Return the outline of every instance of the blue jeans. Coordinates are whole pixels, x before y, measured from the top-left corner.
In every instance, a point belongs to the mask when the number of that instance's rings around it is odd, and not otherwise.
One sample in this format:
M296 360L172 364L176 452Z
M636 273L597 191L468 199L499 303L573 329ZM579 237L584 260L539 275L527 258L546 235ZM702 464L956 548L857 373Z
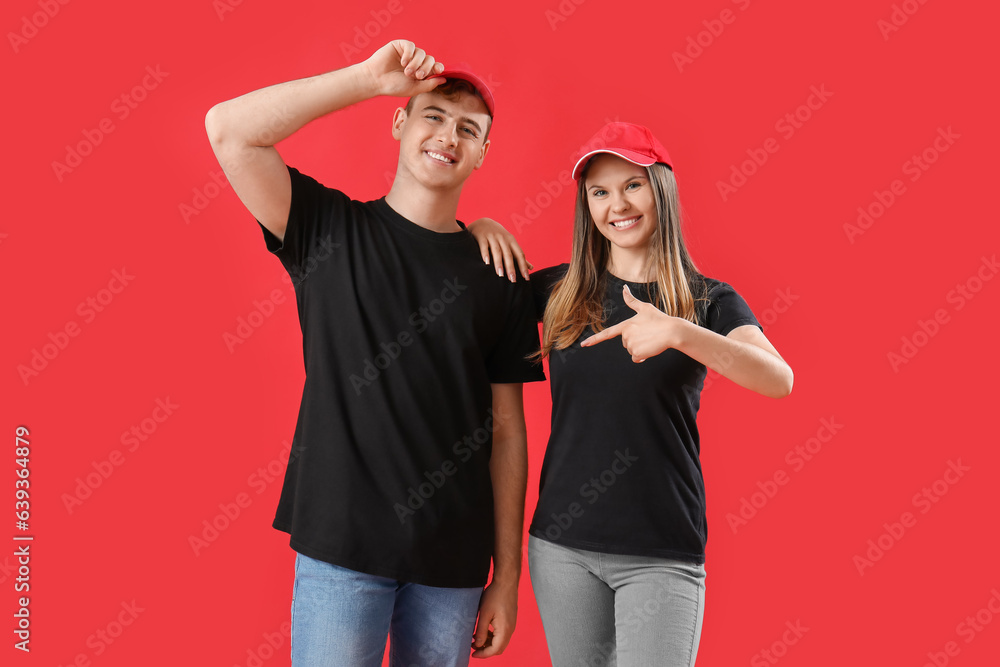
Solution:
M293 595L291 652L293 667L380 667L388 635L390 639L390 663L391 667L438 666L468 666L482 588L440 588L407 583L388 578L361 573L297 554Z
M529 563L531 580L553 666L558 667L636 667L654 665L672 667L693 667L700 639L704 609L705 571L702 565L671 559L602 553L570 548L531 536L529 543Z

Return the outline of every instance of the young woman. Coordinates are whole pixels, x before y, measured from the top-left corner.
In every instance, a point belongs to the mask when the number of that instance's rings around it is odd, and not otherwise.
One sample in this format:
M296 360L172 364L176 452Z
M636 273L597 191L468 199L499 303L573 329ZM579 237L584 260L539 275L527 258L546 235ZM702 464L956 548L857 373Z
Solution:
M541 357L548 357L553 405L551 434L542 466L539 499L530 528L529 569L553 665L694 665L699 642L704 608L706 516L696 417L707 366L748 389L776 398L790 394L793 373L765 336L746 302L729 284L701 275L687 252L682 234L676 183L669 154L644 126L615 122L601 129L584 148L572 172L579 184L570 263L532 273L538 313L544 327ZM485 253L512 272L515 260L525 264L521 250L498 224L483 220L470 226Z

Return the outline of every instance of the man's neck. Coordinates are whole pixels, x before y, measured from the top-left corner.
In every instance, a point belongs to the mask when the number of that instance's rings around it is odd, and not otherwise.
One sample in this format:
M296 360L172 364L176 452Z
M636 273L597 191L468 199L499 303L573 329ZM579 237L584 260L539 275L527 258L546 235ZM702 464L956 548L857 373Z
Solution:
M461 190L447 191L431 190L415 183L408 183L398 175L385 199L388 205L395 211L415 224L435 232L455 232L461 229L456 222L458 202Z

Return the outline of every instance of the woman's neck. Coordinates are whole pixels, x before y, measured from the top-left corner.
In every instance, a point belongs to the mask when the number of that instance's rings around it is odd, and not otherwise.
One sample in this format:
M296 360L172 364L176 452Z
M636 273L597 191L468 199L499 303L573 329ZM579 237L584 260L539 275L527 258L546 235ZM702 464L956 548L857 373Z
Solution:
M652 278L648 274L646 263L647 257L646 247L638 250L625 249L612 245L610 256L607 263L607 270L612 274L623 280L630 282L642 283L651 282Z

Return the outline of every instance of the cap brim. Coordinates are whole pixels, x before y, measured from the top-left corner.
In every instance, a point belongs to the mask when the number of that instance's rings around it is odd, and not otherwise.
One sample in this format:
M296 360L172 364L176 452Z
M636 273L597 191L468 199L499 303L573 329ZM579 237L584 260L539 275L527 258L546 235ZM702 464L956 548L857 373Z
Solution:
M577 162L573 170L573 179L578 180L587 162L591 158L595 155L601 153L613 154L639 166L648 167L656 163L656 159L647 155L636 152L623 149L597 149L584 154Z

